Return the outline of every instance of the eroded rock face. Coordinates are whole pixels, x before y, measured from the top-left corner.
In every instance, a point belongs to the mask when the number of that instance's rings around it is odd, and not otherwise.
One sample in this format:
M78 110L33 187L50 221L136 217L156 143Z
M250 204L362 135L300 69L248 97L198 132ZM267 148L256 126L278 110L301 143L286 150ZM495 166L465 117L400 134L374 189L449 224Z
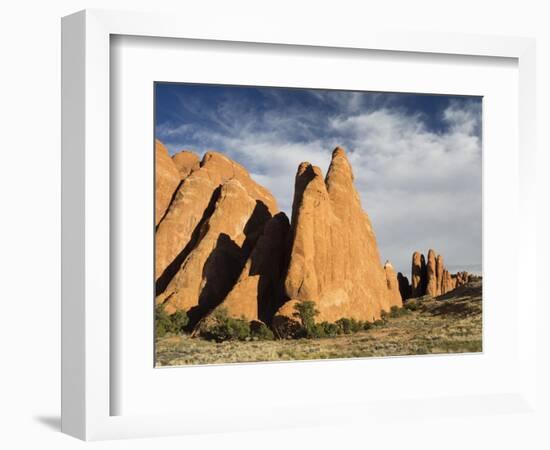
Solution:
M155 163L156 167L155 186L155 225L158 225L162 219L171 201L173 196L181 181L181 178L176 166L171 158L167 149L160 141L155 140Z
M157 293L162 293L185 259L198 243L200 230L204 224L213 213L220 195L221 185L227 181L233 179L238 180L249 196L264 205L266 210L272 215L278 212L276 201L267 190L253 181L244 168L220 153L214 152L207 152L203 158L199 168L193 171L182 182L177 190L169 207L162 221L157 228L156 237L155 278L157 282Z
M180 174L182 180L186 178L194 171L200 169L200 160L198 156L193 152L185 150L182 150L171 157L174 163Z
M279 307L283 296L282 287L282 280L286 267L286 245L290 228L289 220L284 213L279 213L267 222L261 235L247 261L237 281L220 306L225 308L230 316L237 317L243 317L250 321L259 320L269 324L275 312Z
M388 311L393 305L402 306L395 273L390 277L395 288L388 289L386 273L381 263L375 236L368 216L362 209L359 196L354 186L352 169L342 148L336 148L332 155L332 159L325 181L320 169L307 163L301 163L297 172L293 207L289 266L284 285L286 297L297 301L314 300L320 313L316 320L332 322L343 317L372 321L379 318L382 310ZM281 315L288 306L284 304L277 314Z
M201 226L198 241L164 291L158 298L158 303L165 303L165 309L169 314L179 309L187 312L192 322L196 322L207 312L219 305L229 293L235 284L265 224L272 217L265 204L251 196L237 178L231 178L221 185L219 197L215 203L212 213Z

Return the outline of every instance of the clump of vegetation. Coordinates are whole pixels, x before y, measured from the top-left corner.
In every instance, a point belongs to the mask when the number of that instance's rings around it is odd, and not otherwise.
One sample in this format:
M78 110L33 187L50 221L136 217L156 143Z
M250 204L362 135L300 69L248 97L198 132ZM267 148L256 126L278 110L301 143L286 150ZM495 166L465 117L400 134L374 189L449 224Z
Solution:
M351 318L340 318L334 324L327 321L319 323L315 323L315 318L319 313L315 306L315 302L311 301L300 301L295 306L294 317L299 319L301 326L301 331L292 337L299 338L322 338L333 337L344 334L353 334L363 330L369 330L376 324L366 321L362 321Z
M271 329L262 322L258 321L251 321L250 324L250 333L252 338L256 340L272 340L275 338L273 333Z
M312 338L325 338L334 337L338 335L342 334L341 328L335 323L331 323L324 321L315 325L310 329L309 333L303 333L303 337Z
M218 308L200 328L200 333L205 339L220 342L231 340L240 340L242 341L251 339L251 329L250 324L245 318L233 318L229 316L225 308Z
M167 333L178 334L182 334L189 323L189 318L185 312L179 310L170 315L165 311L163 305L157 305L155 309L155 329L156 337L164 337Z
M355 333L359 331L364 328L364 322L356 320L352 318L342 318L336 321L336 325L340 328L343 334L348 334Z
M311 301L301 301L294 305L295 312L293 314L294 317L298 318L301 324L302 328L302 336L298 337L305 337L309 338L316 337L315 335L319 333L320 329L316 327L315 318L319 313L319 312L316 308L315 302Z
M338 335L341 334L341 328L336 324L325 321L318 325L322 330L322 334L325 336L319 336L322 337L333 337Z
M369 357L466 352L479 352L483 350L482 339L482 294L481 285L474 290L454 292L453 296L444 300L410 299L403 306L408 310L409 303L419 305L418 311L396 319L390 318L386 324L380 319L375 326L371 320L362 326L370 331L346 335L342 333L337 324L319 320L320 315L314 315L314 332L326 339L284 339L276 332L278 339L270 341L246 341L235 340L223 346L204 339L193 339L186 334L178 338L158 339L155 347L157 365L208 364L212 363L249 362L276 360L309 360L333 358ZM263 328L260 323L250 322L251 336L254 330ZM301 329L301 321L291 316L289 320Z
M409 311L417 311L419 308L419 302L418 302L415 300L409 300L404 303L404 309L408 310Z
M372 322L343 317L332 323L325 321L317 324L315 319L319 314L315 302L306 300L295 303L293 317L297 319L299 324L297 329L285 336L292 339L308 338L307 339L335 337L341 335L348 335L379 326L385 325L390 318L399 317L409 311L393 306L390 311L382 311L380 319ZM274 340L275 336L272 330L262 322L258 321L249 322L244 318L231 318L225 308L219 308L200 325L200 334L204 339L220 342L231 340Z
M409 314L410 311L408 309L401 307L403 308L401 308L397 306L392 306L389 314L391 318L398 318L403 316L407 314Z

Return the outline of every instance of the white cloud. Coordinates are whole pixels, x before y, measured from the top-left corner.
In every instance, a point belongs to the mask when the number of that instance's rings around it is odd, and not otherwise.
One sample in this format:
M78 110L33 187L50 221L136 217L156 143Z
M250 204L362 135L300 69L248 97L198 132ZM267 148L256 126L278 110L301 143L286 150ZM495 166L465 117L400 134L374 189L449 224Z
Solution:
M273 192L282 209L289 214L292 204L295 172L300 162L307 161L319 166L326 174L332 149L340 144L347 150L364 207L373 222L383 260L390 259L399 270L410 276L410 257L414 250L426 251L432 247L444 256L449 265L479 264L481 260L481 173L480 106L473 102L451 103L441 116L446 128L435 132L429 128L423 114L411 114L401 109L388 106L367 109L361 107L359 95L325 124L324 132L328 138L320 139L308 124L315 124L316 111L273 111L260 117L253 114L232 115L222 109L218 119L223 125L220 132L205 129L193 130L193 139L204 144L204 148L194 149L201 153L210 148L221 149L248 168L254 178ZM164 135L175 139L167 144L172 150L179 147L177 137L182 130L164 130ZM345 103L336 93L324 94L326 101Z

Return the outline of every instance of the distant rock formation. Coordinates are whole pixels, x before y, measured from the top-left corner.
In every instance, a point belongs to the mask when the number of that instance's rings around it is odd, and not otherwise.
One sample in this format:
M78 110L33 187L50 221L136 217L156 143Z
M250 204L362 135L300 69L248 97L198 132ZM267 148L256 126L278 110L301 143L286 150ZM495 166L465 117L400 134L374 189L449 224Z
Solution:
M419 252L414 252L412 258L411 285L412 283L412 297L418 297L424 294L426 290L427 276L426 269L426 265L424 256Z
M463 272L459 272L454 276L456 280L456 286L460 286L465 284L470 281L471 276L472 275L465 271L461 271Z
M444 294L453 290L457 287L457 285L456 278L453 278L449 272L445 269L444 268L442 279L442 286L441 293Z
M438 255L436 259L436 295L440 295L444 293L443 291L444 277L444 273L446 270L444 266L443 259L442 255Z
M244 168L218 152L207 152L201 162L193 152L182 151L170 158L164 146L157 140L156 211L157 218L155 272L157 287L157 302L170 314L178 310L187 311L193 325L207 320L216 308L224 308L230 316L272 324L276 332L278 323L296 327L294 304L304 300L315 301L319 314L316 320L333 322L344 317L373 321L380 318L382 311L389 311L392 306L402 306L402 298L407 295L402 274L397 275L389 261L382 265L373 229L367 214L363 211L358 193L355 188L352 169L344 151L340 147L333 151L331 163L325 180L320 169L304 162L297 170L291 221L279 211L275 200L269 191L255 182Z
M428 253L427 264L427 270L426 293L428 295L435 296L439 295L438 290L438 282L436 270L436 256L434 251L430 249Z
M424 255L417 251L414 252L412 257L411 278L412 283L410 287L411 297L416 298L425 295L436 297L451 291L469 282L472 276L466 272L460 272L452 276L445 267L442 255L437 255L435 251L431 249L428 252L427 264L426 265ZM400 282L400 290L404 299L403 292L407 292L408 286L408 280L401 275Z

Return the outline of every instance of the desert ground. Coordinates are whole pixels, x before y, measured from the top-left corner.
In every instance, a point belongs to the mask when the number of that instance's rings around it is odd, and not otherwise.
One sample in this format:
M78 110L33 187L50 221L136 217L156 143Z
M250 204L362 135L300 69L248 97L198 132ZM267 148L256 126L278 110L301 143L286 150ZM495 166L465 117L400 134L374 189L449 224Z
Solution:
M482 352L482 281L474 281L447 294L434 298L427 296L405 302L405 307L397 317L391 317L368 330L327 338L309 339L250 341L236 341L232 340L218 343L200 338L192 338L188 335L171 335L156 340L156 352L157 366L216 364L247 362L302 360L310 360L336 358L354 358L476 352Z

